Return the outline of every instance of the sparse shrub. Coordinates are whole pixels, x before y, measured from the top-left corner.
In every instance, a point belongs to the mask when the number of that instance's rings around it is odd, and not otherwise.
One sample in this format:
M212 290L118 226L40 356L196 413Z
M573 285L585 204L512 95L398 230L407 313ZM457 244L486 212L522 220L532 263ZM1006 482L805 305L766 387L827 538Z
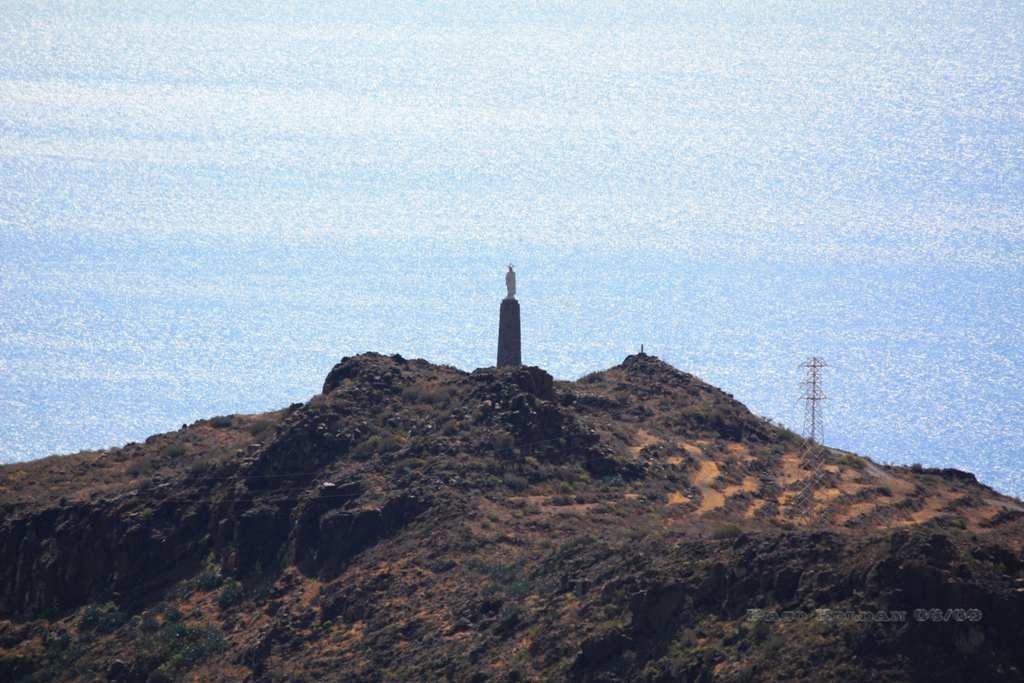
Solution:
M423 387L419 385L413 385L403 389L401 395L403 401L409 403L425 403L424 397L426 392L425 392Z
M43 635L42 641L44 649L49 657L53 658L67 650L72 643L71 638L67 632L61 628L51 631L46 631Z
M132 465L127 470L128 473L132 478L147 477L151 476L157 469L152 461L146 460Z
M208 591L213 590L219 587L223 584L223 578L220 567L214 561L212 557L208 557L202 570L196 576L194 580L197 587L202 590Z
M515 492L520 492L526 489L528 484L527 480L523 477L510 473L506 473L503 478L504 485Z
M503 604L497 616L497 632L501 635L506 636L517 630L523 622L523 613L519 605L512 601L508 601Z
M122 612L111 602L100 605L89 605L83 611L78 624L80 631L102 634L110 633L118 629L127 619L126 615Z
M256 420L248 424L245 429L250 435L256 436L264 432L272 426L272 423L268 420L264 420Z
M505 454L511 451L511 450L514 445L514 440L511 434L504 432L498 432L491 436L490 444L495 453L500 454Z
M397 469L397 473L403 475L413 471L425 469L429 465L428 461L422 458L409 458L401 462Z
M517 597L525 596L529 591L529 585L523 575L524 562L520 560L507 564L494 564L486 563L476 559L472 559L466 562L466 567L483 575L490 580L490 584L485 586L484 593L503 593L510 596Z
M757 680L758 669L752 665L744 667L737 671L733 680L737 683L750 683Z
M153 633L159 630L161 623L157 617L157 614L155 610L146 610L140 617L138 626L143 631L147 633Z
M240 603L244 598L245 593L242 584L235 580L232 580L227 582L221 590L217 598L218 605L223 609L227 609Z
M88 637L72 640L71 636L62 628L58 628L52 631L48 630L43 633L42 642L43 648L47 662L50 666L50 672L60 672L62 678L67 678L70 674L77 678L85 679L89 678L92 672L85 670L84 658L88 648ZM24 680L55 680L57 676L38 675L32 678ZM5 677L0 674L0 680L23 680L20 676Z
M766 620L760 619L755 622L753 627L750 631L750 636L754 643L759 643L764 642L770 634L771 628L770 624Z
M681 631L676 639L672 642L670 651L677 656L684 656L694 648L698 644L698 639L693 629L686 628Z
M800 441L801 437L797 433L790 429L785 427L780 427L779 430L780 436L786 441L791 443Z
M916 473L922 473L925 468L921 463L914 463L910 465L910 470Z
M849 453L840 453L838 459L839 464L849 467L858 471L863 471L865 467L865 463L861 458Z
M200 475L210 474L217 469L219 463L214 459L210 457L202 457L191 462L188 467L188 471L193 474Z
M611 489L624 487L626 483L622 476L617 473L607 477L602 477L600 480L602 484L602 489L606 491Z
M374 455L396 450L400 447L401 442L397 436L393 434L387 434L383 435L377 434L371 436L353 448L352 455L357 459L366 459Z
M736 525L731 524L729 525L724 525L714 530L713 534L713 538L718 539L725 539L734 538L742 534L742 530Z
M164 448L161 453L164 458L171 459L176 459L180 458L186 454L187 450L183 444L173 444Z
M449 403L454 392L451 387L439 386L432 386L414 385L405 388L402 392L402 400L409 403L419 404L438 405L443 406Z
M435 573L445 573L455 567L455 562L448 558L442 558L432 561L428 564L428 568Z
M149 662L153 672L149 677L149 681L162 680L174 680L208 656L225 651L227 644L220 630L207 626L187 626L179 623L165 622L157 632L143 635L139 646L141 658Z
M233 426L233 418L230 416L216 416L211 419L210 423L212 427L219 429L229 428Z

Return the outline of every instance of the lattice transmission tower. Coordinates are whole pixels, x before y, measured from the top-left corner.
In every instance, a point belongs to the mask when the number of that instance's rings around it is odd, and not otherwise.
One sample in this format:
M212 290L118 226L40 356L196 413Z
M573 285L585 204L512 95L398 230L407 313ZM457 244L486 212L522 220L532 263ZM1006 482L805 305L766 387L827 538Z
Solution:
M799 366L807 371L801 385L803 392L801 398L805 403L804 435L812 444L822 444L823 424L821 407L819 404L827 398L822 389L822 369L829 367L825 361L817 357L812 357Z
M825 461L825 449L821 446L823 434L823 418L820 403L827 399L822 388L822 371L829 366L821 358L812 357L799 366L807 371L801 383L802 394L801 398L805 403L804 435L805 439L801 457L801 465L803 469L811 471L811 475L806 479L791 500L788 509L793 517L807 518L810 514L814 501L814 493L824 478L822 467Z

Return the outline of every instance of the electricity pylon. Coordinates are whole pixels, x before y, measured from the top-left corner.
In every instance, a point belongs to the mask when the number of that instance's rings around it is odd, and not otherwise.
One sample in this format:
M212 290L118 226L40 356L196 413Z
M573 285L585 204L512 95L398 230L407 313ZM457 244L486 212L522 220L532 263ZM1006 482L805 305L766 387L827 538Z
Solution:
M799 366L806 369L806 375L801 384L803 391L801 398L805 403L804 437L814 444L821 444L823 427L821 411L819 406L820 402L827 399L822 390L821 382L822 378L822 369L829 367L823 360L817 357L812 357Z
M822 370L828 366L822 358L812 357L799 366L807 371L801 385L803 392L801 398L805 403L804 437L805 441L801 462L802 468L811 470L812 474L791 502L790 510L797 515L806 515L809 511L815 488L822 478L821 467L825 459L825 453L822 447L823 423L820 402L827 399L822 389Z

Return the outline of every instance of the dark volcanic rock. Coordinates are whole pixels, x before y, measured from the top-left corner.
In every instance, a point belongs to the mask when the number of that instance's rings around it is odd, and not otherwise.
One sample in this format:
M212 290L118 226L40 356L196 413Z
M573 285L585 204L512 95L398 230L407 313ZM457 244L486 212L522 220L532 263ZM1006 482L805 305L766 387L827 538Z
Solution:
M480 387L473 393L480 396L499 397L524 392L544 401L550 401L554 400L553 378L545 371L540 368L532 366L515 366L499 368L487 368L475 370L469 377Z
M89 601L133 595L177 578L204 555L208 546L206 506L201 504L192 506L192 514L182 515L175 506L161 506L152 511L102 504L49 510L37 515L6 521L0 529L0 551L6 559L0 567L0 612L12 614L36 614L46 611L63 611Z
M359 387L373 391L396 392L402 379L402 370L409 362L400 356L385 356L372 352L357 356L344 358L331 369L324 382L322 393L327 394L335 390L346 380L353 380Z
M329 510L315 520L315 526L308 532L304 534L296 548L296 554L302 567L307 571L316 571L321 578L331 578L337 575L351 558L368 547L393 534L426 509L427 505L422 499L404 495L387 500L381 507L353 510L339 509Z
M850 453L824 448L821 476L808 477L800 438L752 414L727 394L644 353L575 382L557 381L538 367L512 367L468 372L399 357L365 353L335 364L317 397L270 414L219 416L123 448L0 468L0 680L328 680L351 681L414 680L742 681L757 680L1014 680L1022 678L1024 651L1019 625L1024 614L1024 507L957 472L880 467ZM807 485L811 510L795 515L788 499Z

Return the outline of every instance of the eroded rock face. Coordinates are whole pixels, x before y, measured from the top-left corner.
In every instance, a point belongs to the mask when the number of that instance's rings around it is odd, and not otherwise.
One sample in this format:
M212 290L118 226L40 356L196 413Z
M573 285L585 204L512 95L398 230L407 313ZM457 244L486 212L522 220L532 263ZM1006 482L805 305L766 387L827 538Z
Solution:
M233 518L234 536L227 549L227 568L235 573L241 574L276 566L281 558L282 552L291 527L290 515L293 504L289 499L275 505L272 501L255 505Z
M89 601L106 600L118 597L126 600L163 580L172 580L193 569L208 547L208 508L202 504L193 506L184 514L172 505L159 506L153 510L140 510L133 507L100 504L77 506L51 510L18 519L7 520L0 529L0 552L5 560L0 565L0 613L26 615L66 610Z
M315 549L316 564L320 578L332 578L338 575L350 559L366 548L391 535L406 525L426 508L425 502L409 496L398 496L388 500L379 508L352 510L333 510L321 516Z
M299 522L293 531L294 561L305 573L327 579L337 576L351 559L365 549L397 532L430 506L424 498L401 494L392 497L377 505L358 501L362 488L356 485L349 487L348 496L330 490L318 499L308 501L299 516Z
M121 601L129 604L141 598L145 591L160 588L191 573L210 552L219 552L224 570L241 575L273 568L290 559L308 572L325 577L335 576L356 554L401 529L429 506L423 498L399 494L378 505L345 510L345 498L331 492L325 500L311 499L297 519L292 518L293 501L269 501L229 512L214 523L205 504L183 515L167 506L150 515L109 508L71 508L7 522L0 529L0 550L5 560L0 567L0 611L7 615L31 615L73 609L87 602ZM294 538L292 556L286 556L289 538ZM350 501L358 498L360 492L349 487Z

